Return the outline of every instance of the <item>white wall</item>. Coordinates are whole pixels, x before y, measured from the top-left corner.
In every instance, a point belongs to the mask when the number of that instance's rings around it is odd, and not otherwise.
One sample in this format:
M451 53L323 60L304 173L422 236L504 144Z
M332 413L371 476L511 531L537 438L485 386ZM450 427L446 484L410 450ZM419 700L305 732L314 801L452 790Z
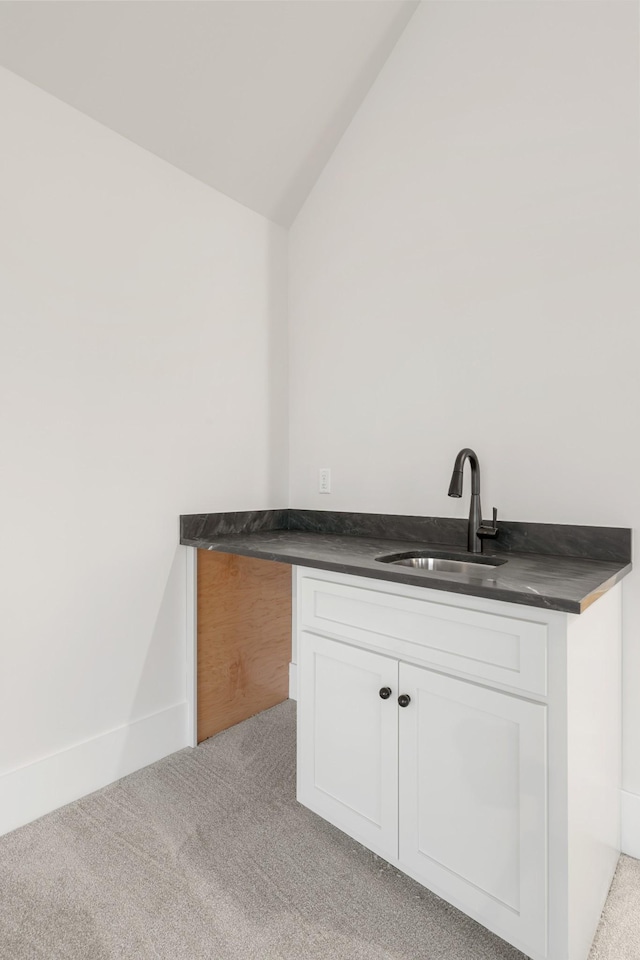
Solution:
M185 743L185 548L178 547L178 515L205 509L249 509L286 506L286 236L283 230L151 155L7 71L0 71L0 443L3 458L0 473L0 798L0 832ZM103 747L108 752L92 774L82 775ZM129 727L132 721L151 716L151 723Z
M462 502L446 498L455 453L466 444L476 449L482 464L485 515L495 503L503 517L526 521L640 526L640 442L638 437L640 329L636 280L638 263L638 10L636 3L468 2L421 4L296 220L290 235L291 452L290 501L294 507L466 516L468 485ZM640 580L636 572L625 581L625 786L640 795ZM333 493L317 494L317 470L332 467Z

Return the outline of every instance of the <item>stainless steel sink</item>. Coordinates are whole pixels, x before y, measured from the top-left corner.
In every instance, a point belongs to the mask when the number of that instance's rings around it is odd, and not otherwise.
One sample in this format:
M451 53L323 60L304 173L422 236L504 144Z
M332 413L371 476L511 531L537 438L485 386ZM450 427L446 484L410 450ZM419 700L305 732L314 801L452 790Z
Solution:
M401 565L432 572L444 572L471 575L478 577L488 576L489 572L508 561L485 557L471 557L467 555L451 554L435 554L431 552L412 551L404 553L393 554L376 558L379 562Z

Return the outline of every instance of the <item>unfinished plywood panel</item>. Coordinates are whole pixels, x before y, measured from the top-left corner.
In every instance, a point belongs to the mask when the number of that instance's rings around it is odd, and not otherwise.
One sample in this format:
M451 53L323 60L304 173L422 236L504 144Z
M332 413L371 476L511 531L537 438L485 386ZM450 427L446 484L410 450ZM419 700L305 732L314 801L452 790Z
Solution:
M291 656L291 567L285 564L198 549L197 588L197 629L198 651L197 688L198 742L283 701L288 697L288 673Z

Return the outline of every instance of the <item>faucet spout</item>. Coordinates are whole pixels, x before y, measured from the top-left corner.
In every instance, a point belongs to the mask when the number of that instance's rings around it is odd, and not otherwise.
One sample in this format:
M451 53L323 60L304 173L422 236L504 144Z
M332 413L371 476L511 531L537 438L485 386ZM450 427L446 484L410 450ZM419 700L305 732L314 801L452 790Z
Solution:
M471 468L472 490L472 495L480 495L480 469L478 457L472 449L468 448L464 448L457 455L454 466L448 494L451 497L459 498L462 496L463 480L463 474L465 462L469 460Z
M483 539L479 533L483 528L480 495L480 469L478 457L472 449L464 448L458 454L455 461L448 493L450 497L461 498L463 488L463 474L465 463L469 461L471 469L471 497L468 530L468 551L474 553L480 553L483 549Z

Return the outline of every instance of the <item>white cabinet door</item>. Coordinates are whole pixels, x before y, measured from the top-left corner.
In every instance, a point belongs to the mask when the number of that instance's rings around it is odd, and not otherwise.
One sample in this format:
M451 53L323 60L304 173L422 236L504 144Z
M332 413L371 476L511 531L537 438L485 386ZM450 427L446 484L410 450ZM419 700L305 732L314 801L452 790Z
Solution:
M378 654L352 647L324 637L302 632L300 637L299 660L298 738L298 800L383 857L397 859L397 816L398 778L397 755L398 711L398 661Z
M399 858L402 866L416 879L525 952L546 956L547 843L546 838L546 707L422 668L400 663L400 693L410 696L410 703L399 711L400 799L399 822Z

